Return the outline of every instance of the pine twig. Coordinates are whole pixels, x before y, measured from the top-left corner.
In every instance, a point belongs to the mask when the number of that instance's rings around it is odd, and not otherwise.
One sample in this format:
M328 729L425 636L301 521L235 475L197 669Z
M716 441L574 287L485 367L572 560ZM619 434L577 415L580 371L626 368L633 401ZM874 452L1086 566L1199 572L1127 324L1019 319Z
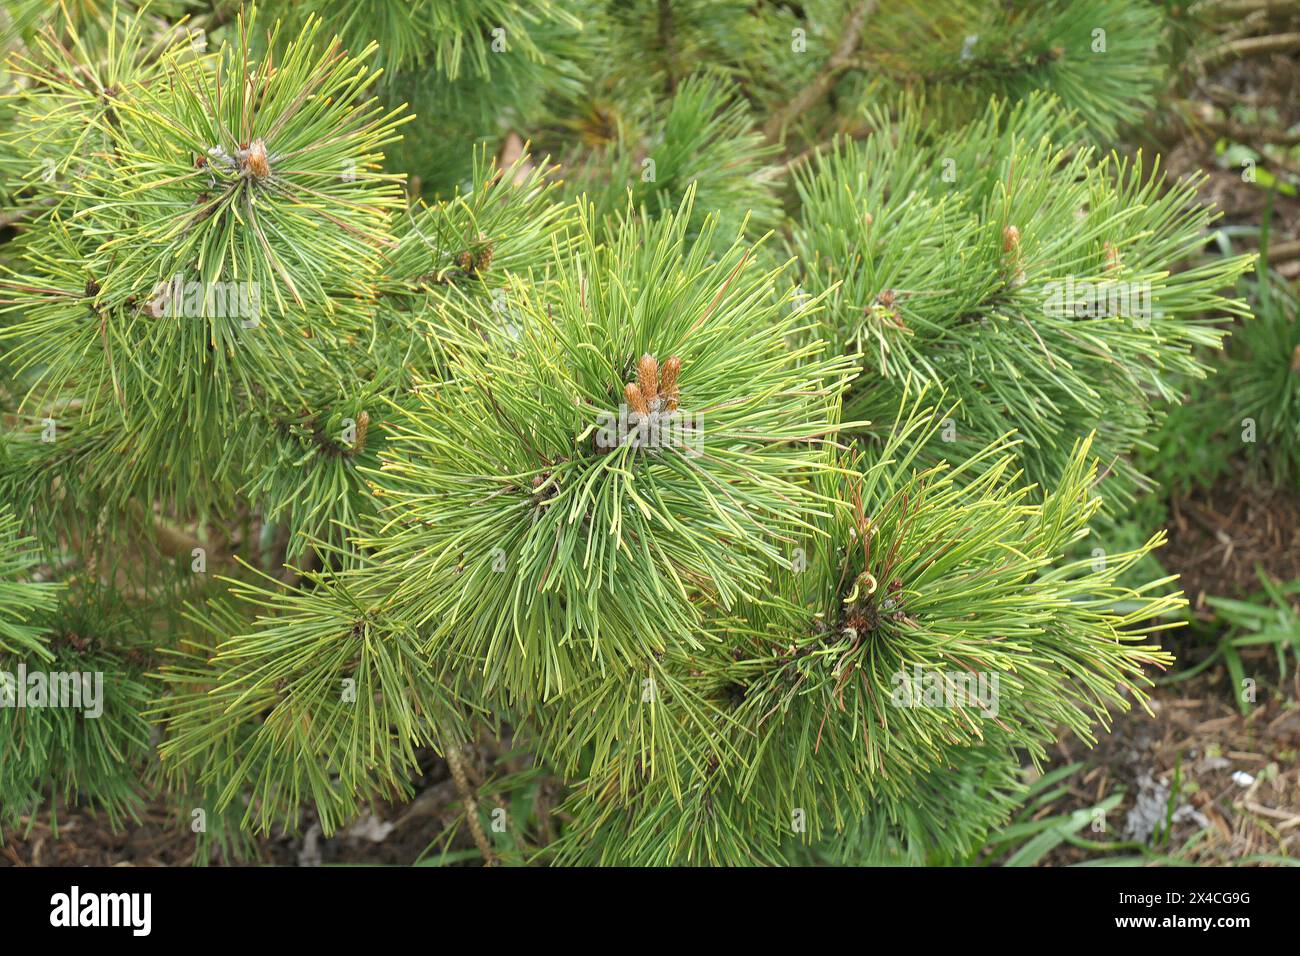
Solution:
M1246 144L1263 143L1282 146L1292 146L1300 144L1300 132L1290 132L1264 127L1253 127L1231 120L1206 119L1197 121L1212 132Z
M1275 15L1282 16L1300 13L1300 4L1295 0L1219 0L1203 5L1197 12L1217 20L1237 20L1256 13L1263 13L1267 16Z
M675 53L673 38L673 22L672 9L670 0L659 0L658 9L658 27L660 43L663 49L666 71L666 81L667 91L670 96L676 92L677 84L677 79L675 75L673 60Z
M0 212L0 230L16 225L24 220L33 216L46 208L52 207L55 201L51 198L47 198L32 206L20 207L8 211Z
M1225 60L1263 54L1300 50L1300 31L1273 35L1244 38L1228 42L1208 52L1202 62L1203 66L1216 65Z
M20 221L30 214L31 210L24 208L18 208L8 212L0 212L0 229L6 228Z
M836 80L853 65L853 56L856 50L867 19L876 6L875 0L866 0L855 7L846 18L839 44L815 79L800 91L782 108L775 112L764 126L764 135L769 142L778 142L784 128L791 118L797 115L825 96Z
M475 792L470 783L460 745L448 744L445 749L445 757L450 771L465 805L468 825L474 840L483 857L485 866L495 866L497 862L496 857L487 839L478 816L478 805Z
M129 507L134 518L153 532L153 541L163 556L170 558L190 558L196 548L204 551L206 562L210 564L228 564L231 560L224 550L189 533L167 522L162 516L154 514L139 502L132 502Z
M1270 265L1282 262L1286 262L1300 258L1300 239L1293 239L1282 242L1268 245L1268 258Z
M870 135L875 131L875 127L867 123L858 123L846 129L837 131L830 137L826 138L803 150L792 158L783 163L780 168L787 174L802 163L807 161L834 142L835 137L845 140L860 140Z

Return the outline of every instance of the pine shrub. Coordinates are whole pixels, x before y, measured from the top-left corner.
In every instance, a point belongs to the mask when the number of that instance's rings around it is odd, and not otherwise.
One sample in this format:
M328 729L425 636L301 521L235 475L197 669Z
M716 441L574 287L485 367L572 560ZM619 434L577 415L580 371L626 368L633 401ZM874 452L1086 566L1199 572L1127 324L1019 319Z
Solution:
M614 864L948 861L968 857L1023 794L1022 763L1041 764L1061 727L1090 742L1113 710L1141 704L1182 598L1167 579L1141 576L1162 532L1121 553L1087 557L1093 527L1147 483L1133 456L1214 359L1228 320L1249 312L1229 291L1252 260L1200 256L1214 214L1146 157L1103 152L1164 83L1168 26L1158 5L1121 2L737 3L470 2L76 3L56 10L24 0L6 6L0 167L5 230L0 237L0 670L103 675L102 710L0 708L0 825L79 803L105 809L116 824L156 802L197 835L196 863L246 856L252 835L314 822L330 835L377 801L409 801L429 750L446 759L484 861ZM490 799L547 780L546 819L514 819L487 838ZM1277 341L1245 343L1278 362Z

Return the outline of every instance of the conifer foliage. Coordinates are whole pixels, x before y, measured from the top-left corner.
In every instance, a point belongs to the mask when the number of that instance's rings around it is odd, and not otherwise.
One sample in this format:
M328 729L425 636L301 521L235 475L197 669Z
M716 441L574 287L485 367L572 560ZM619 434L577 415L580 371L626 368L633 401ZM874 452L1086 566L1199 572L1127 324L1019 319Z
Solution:
M1061 727L1087 741L1169 661L1155 636L1183 601L1168 579L1134 582L1135 566L1164 536L1125 554L1089 555L1091 527L1144 482L1131 460L1246 306L1230 295L1248 257L1197 259L1214 214L1140 156L1106 155L1097 144L1136 118L1163 76L1161 7L1129 3L812 2L805 4L575 1L101 3L5 4L0 270L0 675L25 670L102 676L92 707L0 707L0 826L75 802L105 808L117 822L159 801L197 838L196 862L242 856L250 834L317 823L330 835L379 800L411 800L427 753L445 759L483 861L624 864L942 861L966 855L1017 805L1024 761L1039 763ZM533 815L504 800L542 781L551 804Z
M1097 452L1119 479L1110 495L1126 495L1144 480L1127 459L1161 414L1152 404L1167 402L1207 371L1195 350L1221 345L1223 315L1246 314L1245 304L1221 295L1252 262L1244 255L1171 275L1167 265L1190 256L1203 241L1212 213L1195 201L1195 181L1166 184L1157 172L1143 173L1141 159L1095 158L1074 115L1033 97L1007 113L996 103L982 118L954 133L922 128L913 120L884 126L861 143L832 148L795 174L802 215L793 232L793 248L806 268L805 289L832 294L830 325L838 342L861 352L871 375L850 401L850 413L873 419L888 415L913 377L940 385L961 380L964 403L941 441L977 449L1002 433L1008 422L1023 423L1025 469L1035 482L1055 482L1078 435L1098 432Z

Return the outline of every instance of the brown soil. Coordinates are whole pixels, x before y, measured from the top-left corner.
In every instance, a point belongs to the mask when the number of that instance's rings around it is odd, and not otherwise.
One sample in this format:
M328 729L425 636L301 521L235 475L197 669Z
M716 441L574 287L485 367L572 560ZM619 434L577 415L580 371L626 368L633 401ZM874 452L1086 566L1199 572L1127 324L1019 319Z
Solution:
M1254 58L1229 64L1214 75L1200 78L1186 98L1170 109L1181 118L1165 128L1176 140L1163 144L1163 165L1172 178L1204 173L1206 178L1198 191L1199 198L1218 207L1224 215L1217 225L1261 225L1270 200L1270 191L1244 179L1242 167L1230 165L1216 153L1216 143L1230 131L1232 140L1247 145L1262 155L1256 167L1283 179L1300 173L1300 165L1289 159L1285 145L1270 145L1234 116L1233 111L1252 107L1277 117L1266 125L1273 131L1285 131L1300 123L1300 102L1292 93L1300 81L1300 60L1282 55ZM1273 245L1300 237L1300 196L1277 191L1272 193L1271 230ZM1293 255L1275 265L1275 270L1291 280L1300 276L1300 257ZM1255 249L1253 241L1237 239L1233 243L1239 252ZM1222 115L1230 115L1229 130L1222 128Z
M1292 669L1289 681L1279 683L1275 659L1269 651L1243 656L1247 672L1259 674L1259 704L1245 717L1238 711L1224 671L1213 668L1191 681L1155 689L1152 699L1153 716L1137 709L1119 717L1094 750L1072 738L1059 741L1057 767L1080 761L1084 766L1071 777L1069 793L1037 813L1040 818L1093 807L1118 790L1124 793L1121 803L1107 814L1104 835L1086 831L1080 835L1095 842L1138 842L1142 850L1129 846L1106 851L1064 844L1042 861L1042 865L1067 865L1102 856L1146 856L1150 862L1191 865L1278 864L1278 857L1300 858L1300 709L1300 679ZM1149 807L1168 808L1175 819L1166 836L1156 832L1136 841L1125 825L1143 812L1138 805L1143 799Z
M1159 554L1162 564L1181 575L1181 584L1194 609L1204 613L1206 596L1246 597L1262 590L1256 567L1275 581L1300 580L1300 495L1293 489L1272 486L1257 480L1243 467L1238 467L1209 489L1171 498L1168 542Z
M444 761L427 751L420 762L425 771L416 783L416 798L408 804L379 803L356 823L325 839L309 813L302 833L262 836L256 840L256 856L242 861L210 861L216 863L292 866L349 863L410 865L428 855L441 852L450 833L450 851L473 850L474 843L464 828L460 797ZM83 807L60 811L57 832L46 815L25 823L23 830L5 830L0 848L0 866L186 866L195 863L196 841L185 822L157 803L143 808L138 819L116 829L103 816Z

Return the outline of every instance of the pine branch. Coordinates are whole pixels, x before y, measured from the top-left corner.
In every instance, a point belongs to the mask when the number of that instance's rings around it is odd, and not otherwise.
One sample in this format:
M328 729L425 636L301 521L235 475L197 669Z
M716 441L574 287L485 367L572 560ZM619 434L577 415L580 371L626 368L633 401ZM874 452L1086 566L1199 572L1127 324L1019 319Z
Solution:
M1296 238L1269 244L1268 251L1268 260L1270 264L1292 261L1300 257L1300 238Z
M659 39L663 52L663 58L666 65L666 91L671 96L677 91L677 79L674 69L674 30L672 0L658 0L657 14Z
M768 142L774 144L779 142L786 127L792 118L799 115L826 96L836 81L854 65L854 54L857 49L867 22L876 5L875 0L864 0L853 7L847 16L840 30L840 39L835 49L812 82L796 93L786 105L774 113L763 126L763 133Z
M195 843L200 860L249 853L250 834L295 827L308 807L330 834L376 800L408 801L428 748L443 752L472 837L486 865L528 853L563 863L680 864L923 862L967 859L1024 792L1020 762L1043 760L1062 727L1088 742L1112 709L1144 702L1149 669L1168 662L1150 640L1184 605L1171 580L1142 573L1161 533L1082 561L1105 511L1147 481L1153 428L1205 372L1243 300L1230 293L1253 257L1203 252L1214 214L1196 202L1197 181L1167 184L1141 160L1107 156L1088 145L1143 117L1164 78L1166 37L1182 42L1203 26L1124 0L829 2L801 7L744 0L634 0L628 3L265 0L261 14L199 4L195 21L169 21L194 4L19 2L0 128L6 231L0 273L0 656L114 673L103 721L0 710L0 817L29 816L46 800L102 805L118 821L147 797L205 811L209 830ZM1240 324L1221 389L1223 421L1256 418L1277 475L1291 477L1300 445L1300 347L1292 298L1256 288L1259 320ZM493 844L479 817L541 777L562 794L535 829ZM999 680L984 706L909 705L900 696L910 674L947 689L966 679ZM507 777L475 781L464 742L508 733ZM191 573L189 528L212 529L223 575ZM231 282L262 291L256 317L207 296ZM810 56L773 41L789 31L840 32ZM564 182L547 159L530 159L523 131L567 159ZM1097 308L1097 289L1144 288L1150 295ZM156 526L163 558L139 546L142 528ZM1281 5L1252 0L1252 23Z
M474 789L470 782L466 768L463 754L469 747L454 744L443 747L448 766L462 799L469 828L482 857L484 866L496 866L497 858L483 830L478 814L478 805Z

